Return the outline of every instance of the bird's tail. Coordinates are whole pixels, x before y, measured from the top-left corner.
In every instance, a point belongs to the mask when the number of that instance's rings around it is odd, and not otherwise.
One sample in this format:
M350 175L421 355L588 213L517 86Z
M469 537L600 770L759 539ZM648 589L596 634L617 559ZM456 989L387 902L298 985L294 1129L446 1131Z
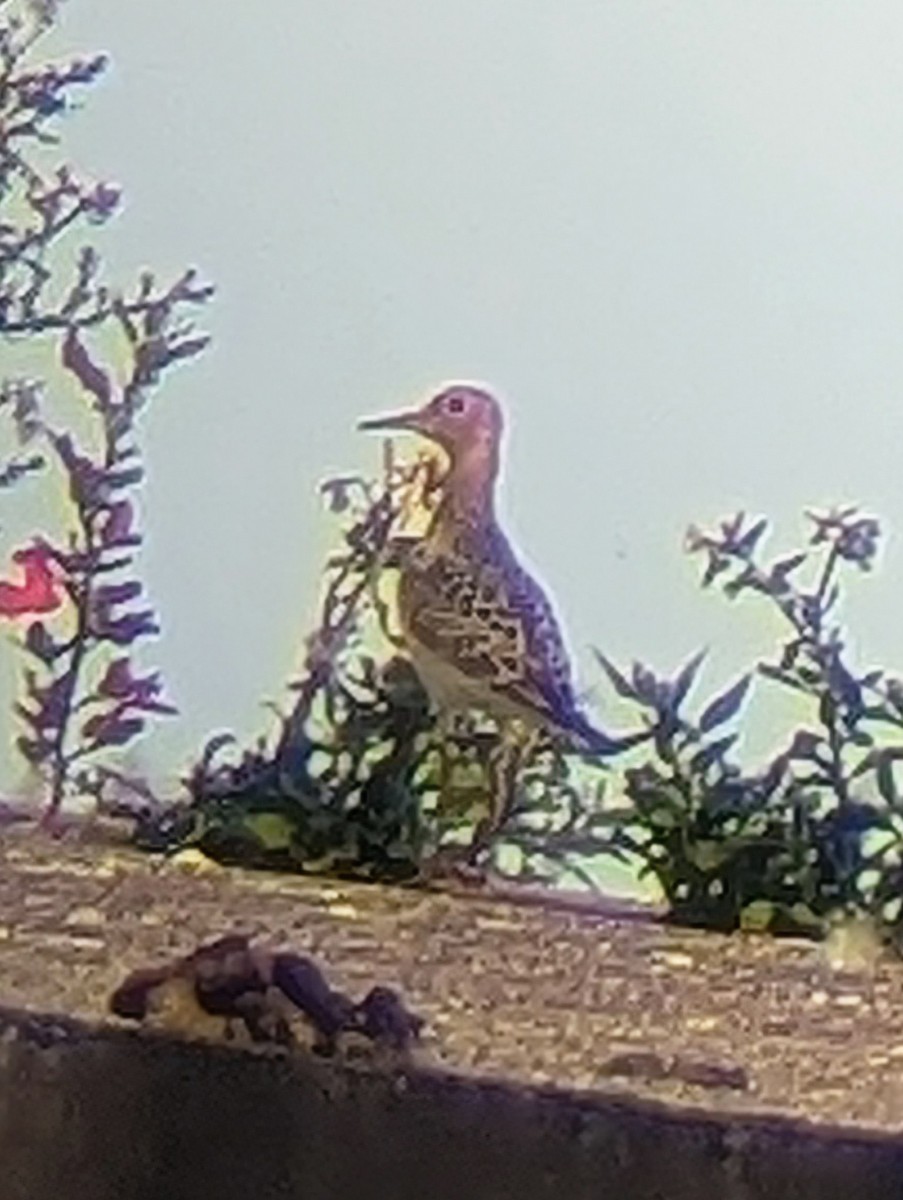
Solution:
M565 731L576 748L585 753L600 757L612 757L625 752L648 740L653 736L654 730L650 728L630 734L616 735L607 733L599 729L580 714L574 714Z

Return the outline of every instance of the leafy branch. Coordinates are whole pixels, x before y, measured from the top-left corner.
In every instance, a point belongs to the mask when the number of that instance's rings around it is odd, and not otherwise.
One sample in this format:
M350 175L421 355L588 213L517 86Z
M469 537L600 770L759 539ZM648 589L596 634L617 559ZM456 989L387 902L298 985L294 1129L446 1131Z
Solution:
M65 478L72 522L62 538L39 532L27 552L34 584L43 588L43 606L29 611L23 599L16 601L17 620L55 611L49 620L31 620L19 643L31 662L23 673L24 693L15 710L26 728L16 743L23 756L47 780L50 818L55 815L70 792L99 792L106 777L96 758L109 749L123 747L144 731L148 717L177 711L163 696L159 673L138 674L131 656L132 646L160 631L135 570L140 543L136 494L144 476L137 436L139 415L169 369L200 354L210 342L207 334L197 333L187 312L210 299L213 290L188 269L170 285L160 286L150 271L143 272L130 296L105 280L101 258L93 244L82 244L67 271L60 244L81 225L102 226L119 211L120 189L114 184L85 179L69 165L48 161L59 140L52 123L72 109L74 91L97 81L108 63L105 54L31 66L32 49L55 22L59 6L50 0L7 1L0 12L0 336L9 341L41 339L55 347L59 363L94 416L93 450L43 416L44 380L6 379L0 388L0 405L11 410L20 446L41 445L46 454L24 453L11 459L0 474L0 484L14 481L50 461ZM60 592L58 605L47 603L47 590ZM117 377L109 359L125 363Z

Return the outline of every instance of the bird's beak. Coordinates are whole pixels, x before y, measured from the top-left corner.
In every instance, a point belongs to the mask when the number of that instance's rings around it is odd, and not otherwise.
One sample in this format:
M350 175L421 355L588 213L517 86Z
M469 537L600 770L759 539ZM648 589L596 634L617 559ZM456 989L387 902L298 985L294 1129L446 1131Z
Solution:
M401 413L366 419L358 422L357 429L367 431L374 430L378 431L385 430L420 431L422 427L422 414L418 411L410 411Z

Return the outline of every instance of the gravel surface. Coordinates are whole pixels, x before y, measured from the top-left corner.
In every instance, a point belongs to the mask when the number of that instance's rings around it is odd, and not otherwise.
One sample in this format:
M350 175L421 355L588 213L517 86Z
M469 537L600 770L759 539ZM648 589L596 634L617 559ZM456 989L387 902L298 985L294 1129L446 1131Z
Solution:
M22 831L4 833L0 845L0 1005L106 1020L106 998L129 970L166 961L230 930L252 935L272 946L316 955L331 982L358 998L375 982L393 985L427 1022L422 1058L455 1071L577 1089L634 1094L698 1108L784 1114L804 1119L891 1130L903 1129L903 962L881 958L871 970L832 971L821 948L808 942L677 930L647 917L603 915L587 905L574 912L557 906L248 872L220 867L192 852L167 860L83 835L58 839Z

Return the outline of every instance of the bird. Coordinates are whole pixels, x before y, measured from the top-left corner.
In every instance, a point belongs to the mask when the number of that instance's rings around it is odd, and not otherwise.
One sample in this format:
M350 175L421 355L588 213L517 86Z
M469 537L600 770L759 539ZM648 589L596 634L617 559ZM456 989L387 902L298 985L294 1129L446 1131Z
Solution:
M480 710L502 723L518 723L532 736L545 732L583 753L606 758L630 749L650 736L648 730L614 737L593 725L578 705L571 665L558 617L544 590L518 559L495 514L504 422L502 407L493 391L481 385L460 382L442 385L420 409L364 419L357 424L361 430L414 433L426 438L443 450L448 465L439 487L439 499L421 537L415 539L399 564L398 615L404 646L433 705L448 718L470 710Z

